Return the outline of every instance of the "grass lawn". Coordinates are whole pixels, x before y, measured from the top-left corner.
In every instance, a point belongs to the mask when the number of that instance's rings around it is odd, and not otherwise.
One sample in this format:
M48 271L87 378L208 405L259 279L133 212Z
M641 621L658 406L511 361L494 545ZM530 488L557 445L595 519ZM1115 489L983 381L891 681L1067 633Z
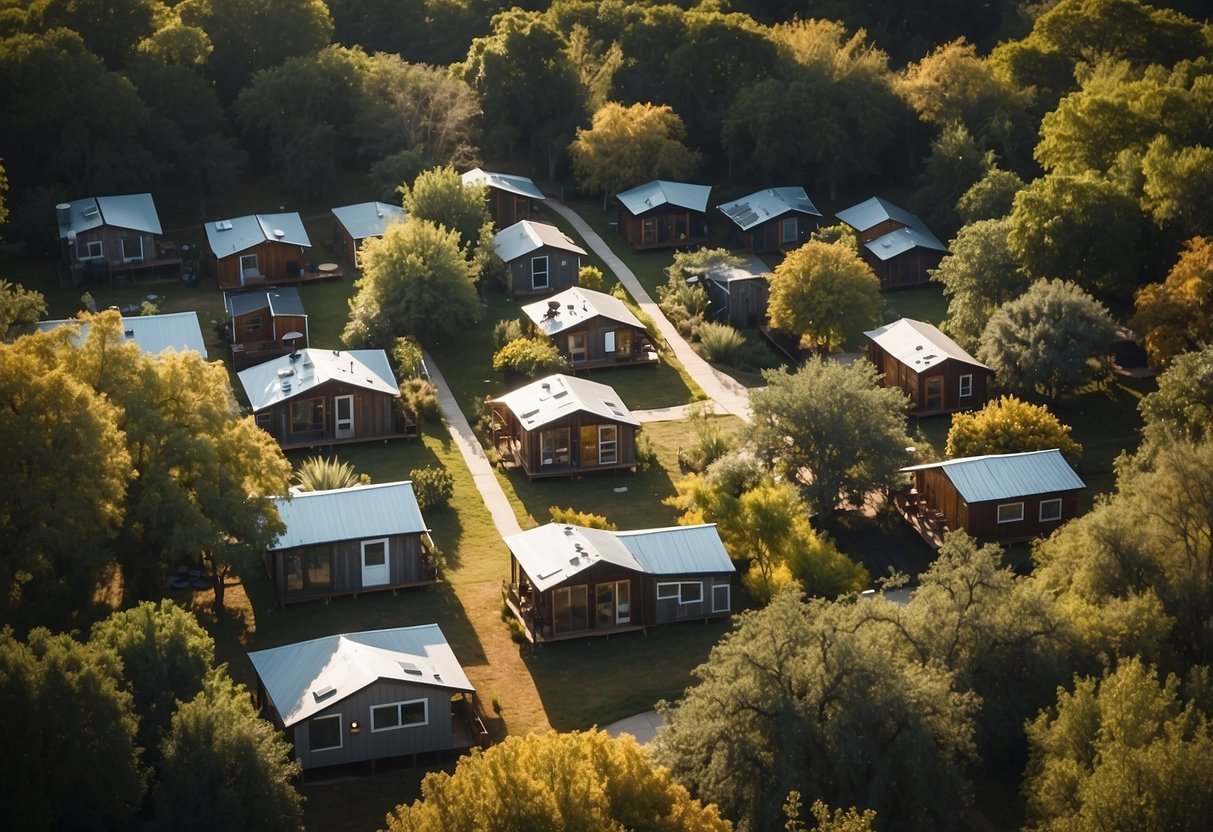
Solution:
M947 317L947 300L938 284L931 283L925 286L886 292L881 296L888 314L882 316L889 322L905 317L938 325Z
M441 769L453 773L455 766L454 761L438 766L426 766L408 767L397 760L378 761L375 774L371 774L368 766L356 769L357 775L350 773L331 779L318 779L298 783L298 790L305 799L304 811L305 829L376 830L384 828L385 816L401 803L410 803L419 798L421 781L428 772Z

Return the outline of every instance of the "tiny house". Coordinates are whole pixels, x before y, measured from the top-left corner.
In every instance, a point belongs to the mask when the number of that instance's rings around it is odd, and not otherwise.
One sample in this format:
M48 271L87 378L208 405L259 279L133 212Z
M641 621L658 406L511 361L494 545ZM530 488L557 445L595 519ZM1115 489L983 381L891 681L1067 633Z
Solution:
M334 248L345 262L354 268L360 268L360 251L363 243L368 239L382 237L388 225L395 222L404 222L405 212L402 207L375 201L344 206L331 209L334 219L334 231L333 242Z
M308 318L297 288L287 286L264 291L225 293L224 302L228 317L228 338L231 345L233 364L238 371L289 353L295 349L309 346Z
M703 244L708 240L707 208L711 190L711 186L656 180L616 195L619 231L634 249L641 250L682 247Z
M213 271L219 288L227 290L258 286L265 287L301 281L308 272L306 256L311 244L299 213L285 213L247 216L205 223L205 230L211 251Z
M549 224L523 220L495 234L494 242L496 254L505 264L509 277L508 291L511 296L545 294L577 285L581 266L581 257L587 253L555 226Z
M623 302L609 294L581 288L571 288L548 299L523 306L523 311L538 330L547 336L570 362L575 370L616 366L657 365L657 353L650 341L645 327Z
M901 389L912 401L910 413L918 415L941 414L980 408L988 401L989 383L994 371L975 359L953 340L931 324L906 318L864 333L869 340L869 357L879 372L884 386Z
M490 172L475 168L462 174L462 179L465 185L482 185L486 188L489 211L494 224L499 228L505 228L523 220L530 219L534 214L533 203L545 200L545 196L530 178L518 175Z
M718 207L732 222L741 248L757 253L785 252L803 245L819 227L822 216L802 187L781 187L767 189L753 193L738 200L723 204Z
M877 276L883 290L924 285L930 280L929 271L937 267L948 251L919 218L879 197L874 197L864 202L838 212L837 218L856 231L858 236L861 256Z
M140 277L160 278L180 275L182 259L175 243L165 238L151 193L93 197L55 205L62 257L68 271L71 287L102 279L111 282Z

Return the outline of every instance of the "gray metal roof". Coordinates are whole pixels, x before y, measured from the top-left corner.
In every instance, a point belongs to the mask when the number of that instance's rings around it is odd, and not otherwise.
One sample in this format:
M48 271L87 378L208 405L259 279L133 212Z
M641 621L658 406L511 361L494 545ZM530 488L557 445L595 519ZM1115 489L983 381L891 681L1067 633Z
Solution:
M702 213L706 212L710 195L711 186L659 180L654 180L616 195L620 203L633 215L639 215L650 210L667 204Z
M461 175L465 185L481 184L508 192L538 200L544 200L545 196L538 188L531 179L523 176L483 171L479 168L475 168Z
M249 653L249 657L266 691L287 727L303 721L382 679L468 692L474 689L437 624L333 635Z
M865 248L871 252L881 261L885 261L916 248L924 248L947 253L947 247L924 227L903 227L883 235L865 244Z
M817 216L821 216L803 188L798 186L774 188L756 192L738 200L720 205L719 209L743 230L748 230L756 226L789 213L799 213Z
M688 574L713 574L734 572L734 568L713 524L618 532L608 531L564 524L550 523L505 537L506 545L539 591L543 591L566 581L592 566L604 561L639 573L661 575Z
M547 335L551 336L596 317L601 317L643 329L643 325L623 302L609 294L577 287L572 287L547 299L524 305L521 310Z
M298 212L283 213L250 215L226 220L209 221L204 225L209 245L216 258L223 258L246 250L267 241L309 247L311 243Z
M70 234L90 230L104 225L158 235L164 233L150 192L128 195L93 197L71 201L68 222L58 221L59 238L66 238Z
M546 246L568 251L585 256L585 250L580 247L557 227L549 224L522 220L498 232L494 239L496 254L507 263Z
M225 293L225 305L229 315L233 317L262 309L269 309L272 315L283 315L302 316L306 314L297 287L282 287L266 291Z
M374 201L344 206L330 209L336 218L354 240L383 236L388 223L404 221L406 214L401 206Z
M907 318L902 318L894 322L863 333L901 363L918 372L931 368L950 358L986 370L991 369L975 359L957 343L932 324Z
M286 549L323 543L425 532L427 527L419 509L411 482L405 481L322 491L302 492L289 497L275 498L275 505L286 528L270 549Z
M291 354L285 355L241 371L238 377L248 397L254 412L301 395L309 394L318 386L331 381L335 381L395 396L401 395L386 354L383 350L333 350L305 348Z
M885 221L892 220L906 226L922 226L921 221L913 214L879 197L874 197L849 208L837 212L836 218L860 232L865 231Z
M612 388L604 384L562 374L554 374L492 400L508 407L527 430L532 430L574 412L585 411L615 422L639 426L639 422Z
M1004 500L1047 493L1070 491L1085 488L1085 484L1068 464L1058 449L1011 454L996 454L955 459L903 468L904 473L940 467L965 501L970 504L997 500Z
M196 312L190 311L146 316L122 317L124 339L135 342L143 352L153 355L157 355L168 349L180 351L192 350L200 354L204 359L208 358L207 351ZM75 319L41 321L36 325L40 330L49 331L64 325L79 327L79 341L86 337L90 327Z

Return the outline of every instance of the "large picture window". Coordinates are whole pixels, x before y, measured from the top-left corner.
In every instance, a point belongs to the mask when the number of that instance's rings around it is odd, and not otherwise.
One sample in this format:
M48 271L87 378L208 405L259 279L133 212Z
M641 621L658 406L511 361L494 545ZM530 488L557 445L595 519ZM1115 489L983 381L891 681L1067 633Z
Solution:
M561 465L570 463L570 430L566 428L555 429L542 431L540 436L541 452L541 465Z
M332 571L331 554L327 551L305 551L283 555L283 569L286 589L290 591L331 588L332 584Z
M553 614L554 628L557 633L588 629L589 624L588 607L588 595L587 586L583 585L555 589L552 594L553 600Z
M997 508L997 522L1001 524L1006 523L1022 521L1024 518L1024 502L1000 504Z
M672 600L677 599L681 605L699 603L703 602L703 586L701 582L657 583L657 600Z
M1053 499L1041 500L1039 507L1039 520L1042 522L1048 522L1060 520L1062 515L1062 501L1059 497Z
M428 700L420 699L392 703L371 708L371 724L372 732L388 731L428 724Z
M309 751L314 752L338 749L342 748L342 721L340 713L331 715L314 717L309 722L308 734L309 740Z
M322 431L324 427L324 401L322 397L303 399L291 402L290 409L292 432Z
M538 256L533 258L531 262L532 274L532 289L545 289L549 287L549 258L546 256Z

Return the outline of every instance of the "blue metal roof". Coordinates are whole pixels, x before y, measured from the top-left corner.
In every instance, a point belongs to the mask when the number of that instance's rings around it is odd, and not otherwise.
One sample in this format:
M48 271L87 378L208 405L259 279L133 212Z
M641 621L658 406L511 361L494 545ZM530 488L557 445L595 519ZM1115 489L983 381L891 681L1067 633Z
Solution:
M218 258L226 257L246 250L267 241L309 247L311 243L299 214L295 212L245 216L232 219L207 222L204 227L213 254Z
M947 248L932 234L923 227L903 227L883 235L865 244L865 248L882 261L886 261L916 248L923 248L947 253Z
M261 309L269 309L272 315L294 315L301 316L306 314L297 287L281 287L266 291L260 291L233 293L225 293L225 303L229 315L233 317Z
M332 350L305 348L295 353L279 357L239 372L238 378L244 388L254 412L312 391L327 382L334 381L398 397L400 391L384 350Z
M719 209L743 230L748 230L756 226L789 213L800 213L817 216L821 216L802 187L779 187L756 192L738 200L720 205Z
M322 491L302 492L287 498L275 498L276 507L286 528L271 548L278 550L325 543L427 532L411 483L404 481Z
M655 180L616 195L620 203L633 215L639 215L645 212L667 204L702 213L706 212L711 190L710 186L660 180Z
M862 232L890 219L906 226L916 225L922 227L921 221L911 213L879 197L873 197L863 202L838 212L835 217L858 231Z
M584 256L586 252L556 226L546 223L522 220L498 232L494 238L495 252L505 263L509 263L520 257L545 247L564 250Z
M522 310L546 335L551 336L595 317L600 317L643 329L643 325L623 302L608 294L578 287L572 287L549 298L523 306Z
M517 175L489 172L483 170L479 168L475 168L461 175L464 185L473 185L480 184L537 200L544 200L545 196L538 188L530 178Z
M179 351L193 350L206 359L208 355L196 311L168 313L145 316L122 317L124 337L135 342L142 351L151 355L157 355L168 349ZM37 324L38 330L49 331L63 325L80 327L79 339L86 337L90 327L74 319L44 321Z
M64 239L71 233L78 233L104 225L159 235L163 233L151 193L84 198L69 203L68 222L59 221L59 236Z
M965 501L970 504L1082 489L1085 485L1057 449L1011 454L999 454L962 458L907 467L900 470L908 472L940 467Z
M641 564L647 573L661 575L683 574L728 573L736 571L714 524L702 524L620 532L616 533L618 538Z
M343 206L330 209L338 221L354 240L383 236L388 223L404 221L406 214L402 207L375 201Z

